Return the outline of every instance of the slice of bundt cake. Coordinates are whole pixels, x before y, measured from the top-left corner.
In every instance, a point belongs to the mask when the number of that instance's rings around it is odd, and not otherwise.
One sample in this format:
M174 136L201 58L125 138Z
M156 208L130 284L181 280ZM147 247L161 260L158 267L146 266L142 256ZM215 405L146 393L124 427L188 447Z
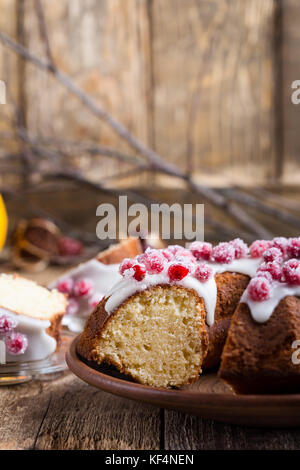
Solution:
M219 376L229 384L236 393L288 393L300 391L300 361L298 357L299 350L300 328L300 238L287 240L283 238L273 240L272 247L263 253L263 262L250 282L233 317L222 356Z
M12 274L0 274L0 340L6 347L6 362L41 360L54 352L60 340L61 321L66 309L67 299L64 295L55 290L51 291L41 286L34 282L17 275Z

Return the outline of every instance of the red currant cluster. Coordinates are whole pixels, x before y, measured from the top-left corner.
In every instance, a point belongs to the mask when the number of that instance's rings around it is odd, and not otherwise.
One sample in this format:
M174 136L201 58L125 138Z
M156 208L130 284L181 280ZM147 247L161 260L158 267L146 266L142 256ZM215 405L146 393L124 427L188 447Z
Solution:
M14 318L7 314L2 314L0 317L0 338L4 341L6 348L7 352L13 355L18 355L23 354L26 350L28 346L28 341L26 336L13 330L17 327L17 322Z

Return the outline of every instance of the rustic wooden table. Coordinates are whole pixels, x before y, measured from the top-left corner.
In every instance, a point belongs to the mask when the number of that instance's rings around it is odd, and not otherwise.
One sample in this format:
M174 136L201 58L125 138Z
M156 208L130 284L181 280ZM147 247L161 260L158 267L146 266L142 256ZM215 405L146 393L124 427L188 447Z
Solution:
M0 387L0 449L123 449L174 450L273 449L300 449L300 429L262 429L228 425L173 411L159 409L152 406L125 399L103 392L88 385L69 372L65 372L54 381L35 381L20 385ZM62 271L53 268L37 274L27 275L45 285ZM9 271L10 267L1 266L3 271Z

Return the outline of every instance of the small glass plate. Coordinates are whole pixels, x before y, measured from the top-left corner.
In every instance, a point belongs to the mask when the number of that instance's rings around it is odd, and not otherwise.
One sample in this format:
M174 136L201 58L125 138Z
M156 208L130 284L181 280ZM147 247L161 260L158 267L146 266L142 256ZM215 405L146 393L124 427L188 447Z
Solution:
M53 354L42 360L25 362L18 362L3 364L0 365L0 385L11 385L23 383L33 380L53 380L65 370L67 369L67 365L65 361L65 354L75 335L67 331L63 330L62 335L62 342L60 347Z

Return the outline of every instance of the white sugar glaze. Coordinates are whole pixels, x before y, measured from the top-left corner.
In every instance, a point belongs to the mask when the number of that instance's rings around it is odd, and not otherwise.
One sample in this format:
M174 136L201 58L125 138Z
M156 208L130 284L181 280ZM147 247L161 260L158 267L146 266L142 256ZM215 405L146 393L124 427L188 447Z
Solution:
M12 355L6 351L6 362L20 362L40 360L44 359L55 351L56 347L56 340L45 332L50 325L50 321L33 318L17 314L3 308L0 308L0 315L7 315L13 318L17 323L15 330L17 332L26 335L28 342L28 346L25 352L19 355Z
M92 259L67 272L53 283L48 286L50 289L54 288L57 284L63 280L71 278L74 282L81 279L89 279L93 284L93 290L99 297L103 296L107 293L111 286L115 284L122 279L121 275L119 273L119 264L106 265L95 259ZM91 308L89 303L89 299L83 297L75 299L78 303L78 312L74 315L66 315L63 317L62 324L74 332L78 332L82 331L87 317L91 312Z
M183 280L173 283L176 285L195 290L199 296L203 298L206 310L206 322L210 327L214 322L214 315L217 298L217 287L214 277L215 273L234 272L247 275L252 278L261 262L261 258L252 258L248 257L236 260L228 264L210 263L206 263L213 269L213 276L206 282L201 282L191 275L186 276ZM167 268L162 273L151 275L147 274L144 280L139 282L131 278L124 278L114 286L106 295L107 300L105 306L106 313L110 314L129 297L135 293L145 290L150 287L161 284L170 284L169 278L167 274Z
M272 285L272 289L270 299L260 302L251 300L248 295L247 288L244 292L242 296L240 301L248 305L253 319L259 323L263 323L267 321L271 317L272 313L280 301L282 299L287 296L300 296L300 286L294 286L274 281Z

